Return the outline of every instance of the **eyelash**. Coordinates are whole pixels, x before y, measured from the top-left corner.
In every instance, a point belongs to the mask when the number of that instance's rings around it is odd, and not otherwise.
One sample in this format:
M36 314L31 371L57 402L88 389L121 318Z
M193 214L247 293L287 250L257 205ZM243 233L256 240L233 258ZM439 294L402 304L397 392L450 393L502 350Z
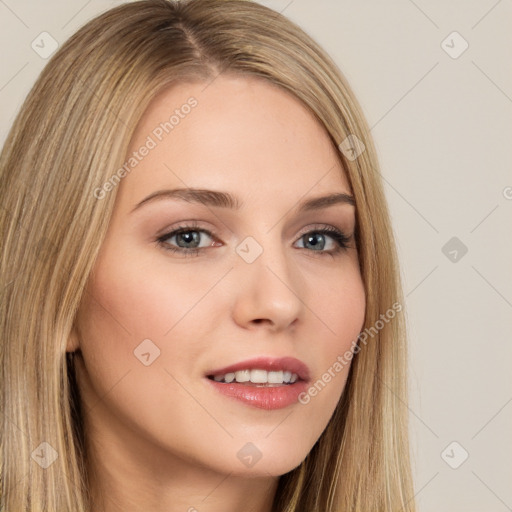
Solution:
M156 241L163 249L175 253L181 253L184 257L198 256L202 250L206 249L209 247L195 248L180 248L170 245L166 240L177 235L189 232L200 232L205 234L214 239L214 235L208 230L201 228L194 224L181 226L165 234L158 237ZM306 235L314 233L327 235L331 237L337 245L337 248L327 251L322 250L320 251L309 250L316 255L324 256L329 255L333 257L349 248L348 242L350 241L350 237L336 228L332 227L324 227L324 228L307 231L300 235L299 240ZM306 248L300 248L306 250Z

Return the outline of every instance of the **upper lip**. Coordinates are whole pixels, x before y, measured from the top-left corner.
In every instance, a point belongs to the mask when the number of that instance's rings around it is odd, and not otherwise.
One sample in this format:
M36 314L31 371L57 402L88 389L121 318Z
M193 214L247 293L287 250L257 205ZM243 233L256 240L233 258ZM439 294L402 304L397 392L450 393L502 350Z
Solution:
M288 371L297 374L298 378L305 381L309 381L309 368L301 361L293 357L269 358L271 357L257 357L252 359L243 361L232 365L217 369L212 370L207 373L207 376L221 375L247 369L260 369L268 371Z

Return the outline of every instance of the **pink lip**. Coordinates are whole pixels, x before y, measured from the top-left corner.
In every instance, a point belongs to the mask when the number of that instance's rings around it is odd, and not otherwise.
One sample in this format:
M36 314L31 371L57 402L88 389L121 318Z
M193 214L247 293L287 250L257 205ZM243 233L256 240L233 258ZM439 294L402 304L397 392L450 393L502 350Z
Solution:
M225 374L247 369L260 369L270 371L289 371L292 373L296 373L299 379L303 381L309 381L309 369L304 363L297 359L292 357L273 358L265 357L259 357L244 361L222 368L217 369L210 371L206 374L207 376Z
M309 369L305 364L293 357L272 358L264 357L259 357L207 372L206 377L216 375L230 373L246 369L260 369L270 371L289 371L298 375L298 380L292 384L287 384L271 387L262 385L232 382L228 383L218 382L212 379L205 379L213 388L226 396L240 401L248 405L262 409L271 410L283 408L297 402L300 395L308 389Z
M299 401L299 396L307 391L308 385L306 381L298 380L294 383L273 387L267 387L255 384L248 385L245 383L223 383L205 378L204 380L217 391L230 398L235 399L253 407L269 410L281 409Z

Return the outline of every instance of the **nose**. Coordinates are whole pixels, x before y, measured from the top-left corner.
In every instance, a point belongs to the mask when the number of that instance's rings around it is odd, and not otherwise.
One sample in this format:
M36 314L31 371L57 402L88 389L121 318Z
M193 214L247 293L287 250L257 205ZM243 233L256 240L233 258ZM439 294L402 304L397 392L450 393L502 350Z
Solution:
M259 327L275 331L283 331L298 321L302 314L304 306L304 300L301 296L300 278L296 270L291 267L283 248L281 244L275 244L273 249L265 248L260 256L253 263L248 263L241 258L237 260L233 277L235 281L234 303L232 312L235 323L245 328L252 329Z

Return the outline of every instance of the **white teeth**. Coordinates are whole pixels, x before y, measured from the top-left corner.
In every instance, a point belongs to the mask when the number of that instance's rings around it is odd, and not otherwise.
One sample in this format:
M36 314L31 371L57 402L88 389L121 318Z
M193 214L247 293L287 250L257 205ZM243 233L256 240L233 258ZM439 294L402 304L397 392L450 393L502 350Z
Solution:
M231 383L235 378L235 373L227 373L226 375L225 373L224 379L226 383Z
M243 383L250 382L256 384L290 384L296 382L298 378L297 374L287 371L269 371L258 369L253 369L251 370L247 369L220 375L213 376L213 379L218 382L230 383L234 381L238 383Z
M236 381L240 383L247 382L250 380L250 370L241 370L243 371L239 371L235 372L235 375Z
M254 369L252 371L251 369L251 374L250 381L254 383L267 383L267 371L264 370Z
M270 371L268 373L267 380L268 378L268 383L283 383L283 371Z

